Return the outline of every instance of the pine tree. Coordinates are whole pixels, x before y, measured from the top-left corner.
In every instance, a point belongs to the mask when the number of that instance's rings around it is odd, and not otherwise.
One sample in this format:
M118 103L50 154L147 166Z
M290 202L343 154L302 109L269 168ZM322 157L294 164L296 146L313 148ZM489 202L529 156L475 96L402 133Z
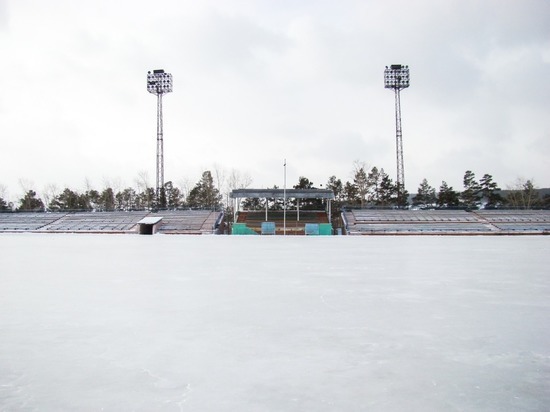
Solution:
M126 210L124 211L133 210L136 208L136 201L137 195L134 189L129 187L120 192L115 195L115 199L116 203L115 208L118 210Z
M167 207L171 209L176 209L180 206L182 198L181 191L176 187L174 187L172 181L167 181L169 182L165 183L165 188L167 200Z
M99 206L102 211L111 211L115 210L115 196L112 188L108 187L102 191L100 198Z
M437 199L437 203L438 207L446 208L455 207L459 206L459 197L457 192L450 186L444 181L443 181L441 186L440 186L438 195Z
M213 179L210 171L204 171L201 179L190 192L188 198L188 203L190 207L201 208L210 208L214 209L220 206L221 196L218 189L214 185Z
M392 179L385 173L383 169L380 169L380 182L378 187L378 191L377 200L376 204L380 206L388 206L392 204L398 202L397 195L397 187L393 183Z
M381 177L380 172L377 167L373 167L369 173L367 179L368 195L367 200L369 203L378 204L380 191L379 190L380 183L381 181Z
M419 187L417 193L413 198L413 205L424 205L428 206L433 205L437 202L436 189L430 186L426 178L424 178Z
M80 194L66 187L61 193L53 198L49 203L48 208L53 211L83 210L87 208L87 201L86 196Z
M347 181L344 186L343 191L343 197L344 201L348 203L350 205L355 205L360 204L360 200L358 192L358 189L356 185L348 181Z
M309 210L322 210L323 208L322 199L292 199L290 203L295 207L297 206L297 202L300 201L300 209ZM316 189L313 182L311 182L308 178L301 176L297 185L293 186L294 189Z
M10 209L7 202L2 198L0 196L0 211L9 211Z
M20 211L43 211L45 208L43 203L41 199L37 197L36 191L30 190L26 192L24 197L19 201L20 205L18 209Z
M397 191L396 199L396 203L398 207L403 208L407 207L409 204L408 200L409 196L409 192L405 189L402 183L396 183L396 193Z
M148 209L146 210L152 209L154 205L155 193L155 189L151 187L148 187L142 192L137 195L136 202L136 207L139 209Z
M86 192L83 196L85 200L86 205L86 209L90 210L91 209L96 209L98 206L100 202L101 195L100 194L97 190L91 189L87 191Z
M256 198L246 198L242 201L241 205L243 210L248 210L252 211L259 210L265 210L265 204L266 203L262 202L262 199Z
M329 179L326 185L326 188L333 191L335 197L335 201L340 203L343 199L343 185L341 180L336 178L336 176L332 175Z
M497 206L503 202L503 199L499 192L502 190L498 187L497 183L492 180L492 176L486 173L479 181L481 198L482 197L486 202L485 208L493 208Z
M461 193L460 197L462 204L466 207L470 209L475 209L478 207L477 204L480 200L480 194L481 188L479 184L475 179L475 174L469 170L465 172L463 180L464 191Z

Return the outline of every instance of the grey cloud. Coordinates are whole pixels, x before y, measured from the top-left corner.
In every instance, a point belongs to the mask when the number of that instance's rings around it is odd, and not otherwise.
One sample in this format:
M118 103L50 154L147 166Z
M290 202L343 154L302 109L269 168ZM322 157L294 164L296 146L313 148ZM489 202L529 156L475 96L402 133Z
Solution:
M193 55L201 66L211 71L232 71L242 75L250 75L256 70L261 70L265 64L264 60L265 54L280 54L290 45L289 39L283 35L272 31L241 16L231 16L218 13L210 13L200 21L196 31L191 34L183 30L179 35L185 37L180 40Z
M354 158L385 169L393 178L395 166L395 127L392 94L383 88L383 69L386 64L401 63L411 67L411 87L402 93L406 180L412 192L424 176L435 186L444 180L456 187L468 166L478 173L492 173L501 185L521 174L534 177L544 186L549 170L542 167L548 152L540 142L547 138L550 49L549 3L541 0L514 1L410 0L320 2L196 2L171 0L150 10L147 3L126 1L78 3L56 0L54 6L70 5L62 16L44 2L0 2L0 38L7 39L5 53L11 62L6 71L25 81L23 91L4 75L3 89L10 99L2 98L1 136L28 136L12 141L13 151L0 153L0 174L17 179L27 143L42 148L45 158L52 157L45 142L76 137L89 152L101 147L88 156L115 159L113 168L97 171L100 175L135 174L134 166L120 167L119 156L133 159L149 171L154 161L155 101L144 89L145 71L161 67L174 74L175 90L165 101L166 160L183 159L177 167L190 171L213 161L212 146L227 162L227 168L249 169L257 184L274 184L280 179L281 158L288 157L295 170L319 184L333 174L346 181ZM43 117L54 125L69 118L76 131L44 126ZM77 150L70 146L63 154L81 159ZM81 181L84 172L75 165L72 173ZM1 31L11 21L17 21L16 30ZM173 167L167 167L167 176L177 181ZM514 163L529 170L515 170ZM52 175L51 181L66 179Z

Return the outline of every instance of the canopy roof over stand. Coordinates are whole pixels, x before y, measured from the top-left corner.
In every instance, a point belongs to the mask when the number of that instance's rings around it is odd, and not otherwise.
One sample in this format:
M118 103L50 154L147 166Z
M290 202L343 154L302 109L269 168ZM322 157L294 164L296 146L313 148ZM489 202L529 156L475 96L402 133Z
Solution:
M286 198L305 199L321 199L334 200L335 197L333 191L328 189L254 189L236 189L231 192L230 197L235 199L246 198L276 198L283 199L286 193Z
M328 214L331 215L331 201L335 199L334 191L327 189L236 189L231 192L230 197L235 200L234 215L234 219L235 221L239 205L239 200L243 198L280 199L286 199L290 198L299 199L326 199L328 204ZM266 222L267 220L267 201L266 203ZM299 204L297 218L299 219ZM286 207L285 209L285 223L286 221ZM285 232L286 230L286 222L285 224Z

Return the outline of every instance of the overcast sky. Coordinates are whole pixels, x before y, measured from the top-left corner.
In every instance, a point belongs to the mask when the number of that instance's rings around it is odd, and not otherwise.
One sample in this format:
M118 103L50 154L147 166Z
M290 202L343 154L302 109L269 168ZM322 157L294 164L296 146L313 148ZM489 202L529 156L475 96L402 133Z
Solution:
M164 97L165 180L197 182L203 170L237 170L253 177L252 187L283 186L283 161L286 157L288 186L303 176L323 187L331 175L350 181L354 160L382 168L396 180L394 93L383 86L384 66L397 63L410 65L411 84L401 98L406 189L415 193L422 178L438 189L443 179L460 191L465 170L472 170L478 179L489 172L503 189L520 178L532 179L538 187L550 187L550 2L542 0L307 1L122 1L0 0L0 49L3 57L0 81L0 185L7 188L7 197L16 200L26 185L40 192L49 184L83 191L86 180L99 190L107 184L133 187L139 174L146 172L154 186L156 153L156 97L146 91L146 71L162 68L174 76L174 92Z

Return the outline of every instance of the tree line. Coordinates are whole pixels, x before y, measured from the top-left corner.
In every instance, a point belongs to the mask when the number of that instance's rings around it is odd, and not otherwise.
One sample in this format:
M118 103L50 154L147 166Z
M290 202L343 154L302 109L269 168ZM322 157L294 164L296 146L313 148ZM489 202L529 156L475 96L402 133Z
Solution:
M410 194L390 178L383 168L373 167L369 170L362 164L356 161L352 172L353 178L345 182L333 175L328 180L324 188L334 191L335 197L333 211L346 207L371 208L404 208L408 207L449 209L510 208L520 209L545 208L550 208L550 193L541 197L531 180L518 181L514 187L503 192L490 174L484 174L478 182L474 173L469 170L465 172L463 179L463 190L456 190L443 180L438 190L430 185L427 179L423 179L414 195ZM249 198L243 200L242 208L248 210L283 210L283 199L257 199ZM322 210L324 206L322 201L318 199L301 199L299 206L303 210ZM306 177L301 176L296 185L291 186L295 189L316 189L323 186L318 187ZM288 208L296 208L297 200L291 198L288 202Z
M154 187L145 187L140 190L130 187L115 192L111 186L100 191L91 189L81 192L68 188L50 197L39 197L36 191L31 189L25 191L23 197L19 199L17 207L0 197L0 211L49 211L53 212L66 211L121 211L167 209L190 208L205 208L216 209L220 208L222 196L214 184L214 179L210 171L205 171L200 179L186 195L170 181L166 182L160 190L158 198Z
M462 190L456 190L445 181L441 183L438 190L430 185L425 177L420 184L415 195L411 195L406 191L400 189L383 170L374 167L367 173L362 166L356 168L353 180L344 184L334 176L330 177L326 187L334 191L337 202L341 205L364 207L395 207L402 208L411 206L419 208L456 208L471 209L512 208L519 209L550 208L550 193L541 197L531 180L524 181L520 180L510 189L503 191L490 174L485 174L477 181L474 171L468 170L464 173Z
M541 196L531 180L519 181L513 187L503 192L490 174L484 174L478 181L473 171L468 170L464 173L462 190L456 190L443 180L437 191L425 178L420 183L416 194L412 195L393 181L383 168L372 167L369 171L362 162L355 162L352 171L353 179L345 182L333 175L328 178L325 188L333 191L335 196L334 211L344 207L383 207L403 208L411 206L421 208L463 208L467 209L507 207L525 209L550 207L550 194ZM116 191L110 186L100 191L91 188L82 192L66 188L62 191L48 196L39 197L35 190L27 189L16 205L8 202L0 196L0 211L121 211L190 208L213 209L230 208L229 193L233 189L247 187L251 182L251 178L234 170L228 175L216 168L213 174L210 170L204 171L199 181L189 190L185 192L169 181L161 188L158 199L154 188L143 185L137 189L129 187ZM273 210L283 210L283 199L243 199L242 208L250 210L267 208ZM300 199L300 208L321 210L325 207L320 199ZM292 187L298 189L313 189L318 188L306 177L300 176L297 184ZM297 206L297 200L291 198L288 204L290 208Z

